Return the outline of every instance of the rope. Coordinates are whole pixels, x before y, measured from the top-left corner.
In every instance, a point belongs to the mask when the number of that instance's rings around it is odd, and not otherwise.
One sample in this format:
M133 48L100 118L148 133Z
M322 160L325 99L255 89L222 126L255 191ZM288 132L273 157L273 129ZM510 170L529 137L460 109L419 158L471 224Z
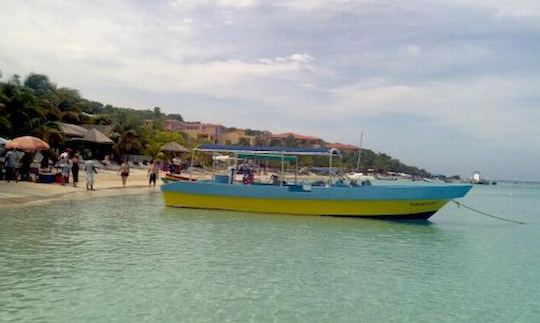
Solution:
M462 203L454 200L451 200L459 207L457 208L463 207L479 214L483 215L496 219L503 221L515 223L520 224L527 224L524 222L504 218L493 215L477 209L473 208Z

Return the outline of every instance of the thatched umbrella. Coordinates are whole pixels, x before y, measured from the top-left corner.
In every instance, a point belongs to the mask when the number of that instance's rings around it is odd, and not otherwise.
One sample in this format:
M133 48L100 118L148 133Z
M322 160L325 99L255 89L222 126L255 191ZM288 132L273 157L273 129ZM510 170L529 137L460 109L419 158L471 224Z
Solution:
M176 155L178 155L182 153L187 153L191 151L176 142L173 141L166 144L161 147L161 151L167 155L167 158L171 158ZM172 172L177 173L180 171L174 163L174 160L172 160L172 165L169 166L169 171Z
M176 153L186 153L190 152L188 149L181 145L176 142L169 142L161 147L161 151L165 152Z
M87 131L85 135L81 138L74 138L69 141L72 142L77 142L88 143L81 146L88 147L92 153L92 158L102 157L110 152L111 148L114 143L111 139L98 130L94 128Z
M30 136L22 136L9 141L6 143L5 147L9 149L15 149L24 151L29 152L36 152L36 151L49 149L49 145L44 141L36 137Z
M95 128L92 129L87 131L87 132L82 138L77 140L79 140L84 141L92 143L103 144L114 144L114 142L108 137Z
M57 121L55 123L59 128L64 135L68 137L82 137L86 134L88 130L80 126L73 124L65 123Z

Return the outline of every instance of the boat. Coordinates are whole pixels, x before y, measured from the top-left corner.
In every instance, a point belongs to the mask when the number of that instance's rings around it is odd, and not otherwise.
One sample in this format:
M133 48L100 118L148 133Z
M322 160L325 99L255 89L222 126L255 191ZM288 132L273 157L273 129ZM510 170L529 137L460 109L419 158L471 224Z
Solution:
M195 151L214 153L228 153L234 155L235 165L228 168L228 174L216 174L209 180L169 182L161 186L165 205L173 207L228 210L235 211L303 215L370 217L372 218L426 220L451 200L465 196L471 188L471 184L376 185L352 185L344 177L330 176L321 184L320 180L314 183L301 182L296 171L292 180L288 181L283 176L286 163L293 163L298 170L298 156L325 156L329 158L329 168L336 158L340 158L341 154L336 149L318 148L257 147L206 145L202 145L194 149L193 156ZM253 181L235 181L234 176L237 171L239 156L249 156L259 159L269 159L275 162L280 160L281 170L279 175L272 176L272 181L261 182Z
M495 185L498 183L495 181L493 181L489 179L482 177L479 171L474 171L472 177L469 178L469 182L472 184L483 185Z
M192 177L191 178L188 176L166 172L164 176L167 181L195 181L196 179Z
M359 183L366 181L371 181L369 182L376 180L375 176L369 175L370 174L365 174L361 172L349 172L351 173L346 173L344 176L348 179L352 181L355 181Z
M376 174L376 176L375 176L377 180L394 181L398 180L398 177L394 175L388 175L380 174Z

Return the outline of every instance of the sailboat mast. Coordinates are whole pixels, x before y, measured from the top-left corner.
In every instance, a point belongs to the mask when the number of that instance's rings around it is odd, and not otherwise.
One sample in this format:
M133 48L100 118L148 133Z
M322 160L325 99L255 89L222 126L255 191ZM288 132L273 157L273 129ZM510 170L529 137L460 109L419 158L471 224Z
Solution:
M358 153L357 165L356 169L358 173L360 170L360 161L362 149L363 135L363 129L361 132L360 141L360 145Z

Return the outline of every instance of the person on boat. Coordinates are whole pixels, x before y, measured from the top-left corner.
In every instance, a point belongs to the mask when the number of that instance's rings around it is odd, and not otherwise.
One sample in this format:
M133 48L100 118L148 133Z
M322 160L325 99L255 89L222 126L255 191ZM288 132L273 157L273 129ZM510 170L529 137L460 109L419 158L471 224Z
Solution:
M90 160L89 160L85 162L86 182L86 186L87 190L94 190L93 186L94 184L95 178L95 174L97 174L97 172L96 167L94 162Z
M127 159L120 165L119 172L119 173L122 179L122 182L123 188L126 188L127 179L129 175L130 169L129 163Z
M176 170L176 166L172 157L169 161L168 168L168 170L170 174L174 174L177 173Z
M151 186L155 187L157 178L158 178L159 174L159 168L154 160L152 159L149 164L148 166L149 186Z
M79 166L80 160L78 154L75 154L72 160L72 165L71 169L73 180L73 186L76 187L79 180Z
M243 168L243 184L248 185L248 184L252 184L254 181L254 172L252 168L245 166Z

